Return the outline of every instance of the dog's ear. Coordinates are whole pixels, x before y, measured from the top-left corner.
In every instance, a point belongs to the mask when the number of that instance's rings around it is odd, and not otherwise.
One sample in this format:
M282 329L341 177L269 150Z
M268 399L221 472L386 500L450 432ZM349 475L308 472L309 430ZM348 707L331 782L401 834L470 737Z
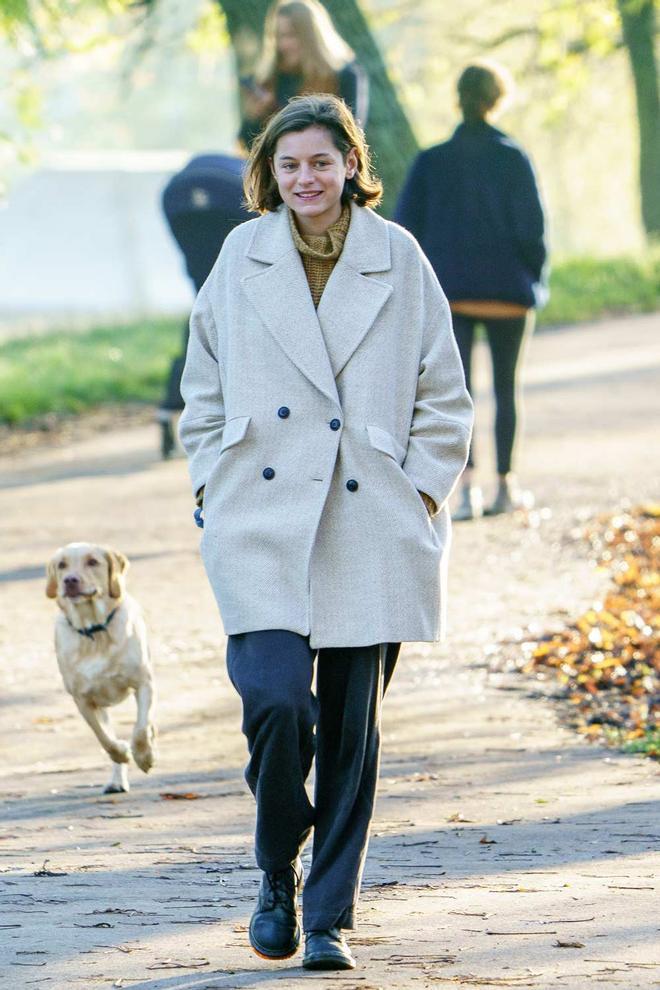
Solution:
M53 599L57 597L57 575L54 561L52 558L48 563L46 572L47 576L47 580L45 592L47 597Z
M129 566L129 562L125 555L118 551L111 549L106 549L104 552L108 563L109 573L109 593L112 598L121 598L123 594L125 581L124 575Z

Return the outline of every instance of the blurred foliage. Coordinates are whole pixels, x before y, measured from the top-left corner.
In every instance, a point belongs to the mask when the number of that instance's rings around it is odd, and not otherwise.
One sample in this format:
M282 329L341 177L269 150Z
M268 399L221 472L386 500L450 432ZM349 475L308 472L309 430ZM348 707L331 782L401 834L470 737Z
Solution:
M660 309L660 250L654 250L645 255L608 258L597 258L586 256L558 260L551 271L549 304L539 313L538 325L552 325L582 321L610 315L640 312L650 312Z
M225 17L219 4L213 0L209 0L202 8L195 27L186 34L186 43L190 50L199 56L206 56L210 54L220 54L225 52L230 44L230 40Z
M78 412L108 402L141 401L155 403L159 401L172 358L178 354L181 344L181 319L150 319L127 325L100 327L79 334L65 330L40 336L12 340L0 345L0 422L13 424L45 414Z
M633 250L642 246L639 206L638 152L639 138L635 94L625 48L619 11L624 5L639 8L650 0L503 0L491 5L482 0L462 0L459 7L430 0L362 0L391 68L396 74L421 144L436 143L457 123L455 83L462 66L475 57L494 57L509 68L520 85L497 125L522 142L538 167L550 209L553 245L564 252Z
M554 248L571 254L587 251L635 250L642 246L637 204L637 135L633 90L625 60L619 9L648 5L649 0L503 0L463 0L459 6L428 0L359 0L390 73L402 97L421 143L431 143L445 136L456 119L454 83L462 64L478 55L496 57L509 66L523 84L501 125L528 148L539 169L549 204ZM37 148L171 148L173 139L192 152L203 147L231 148L237 128L237 104L225 18L218 0L140 0L49 0L45 4L23 0L0 0L0 32L11 45L12 57L0 55L0 82L7 97L0 109L0 174L11 175L19 164L33 163Z
M34 165L37 157L35 133L44 126L44 93L34 74L35 65L64 56L86 54L125 34L129 26L137 21L130 0L51 0L47 3L31 3L27 0L0 0L0 32L16 52L17 58L5 72L2 82L7 100L0 127L0 172L8 173L13 165ZM6 192L0 178L0 197Z
M609 572L612 585L603 598L563 630L523 644L523 672L543 678L549 673L562 685L564 697L570 706L568 719L573 727L589 738L627 746L632 751L660 758L660 504L639 506L624 513L598 518L585 533L598 564Z

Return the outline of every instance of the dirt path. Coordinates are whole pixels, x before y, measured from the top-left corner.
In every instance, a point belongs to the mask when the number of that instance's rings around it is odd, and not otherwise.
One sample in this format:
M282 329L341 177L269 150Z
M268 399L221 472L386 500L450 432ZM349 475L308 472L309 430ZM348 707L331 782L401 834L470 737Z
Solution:
M530 348L526 377L526 434L520 472L542 510L526 519L485 520L456 527L452 575L452 634L444 646L408 645L387 701L381 790L354 946L360 968L353 974L304 974L297 964L260 962L247 948L246 927L259 878L251 856L252 804L241 778L245 755L237 700L225 675L220 624L199 560L184 462L159 462L155 428L138 424L50 449L31 447L4 457L0 487L0 597L2 782L0 786L0 984L9 990L126 987L155 990L265 987L420 988L442 986L577 988L590 986L644 988L660 985L658 765L587 745L557 725L555 714L531 683L487 671L492 646L528 624L556 623L598 594L602 580L571 533L581 518L657 495L657 402L660 353L656 317L641 317L537 336ZM85 537L115 545L132 557L131 588L147 613L159 687L160 761L148 778L132 767L130 795L101 796L107 773L104 757L61 686L51 645L54 606L43 596L43 564L57 545ZM491 464L486 393L479 405L483 462ZM124 733L130 731L131 705L118 710ZM166 792L196 794L195 800L164 799Z

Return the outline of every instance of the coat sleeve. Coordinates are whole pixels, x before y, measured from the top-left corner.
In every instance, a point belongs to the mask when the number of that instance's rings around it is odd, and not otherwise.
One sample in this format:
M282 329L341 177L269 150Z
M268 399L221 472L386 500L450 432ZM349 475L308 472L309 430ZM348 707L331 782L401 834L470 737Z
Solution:
M466 464L473 423L473 406L466 388L463 370L454 336L448 303L427 260L422 255L422 316L424 328L417 387L407 453L402 467L417 489L429 495L440 509L447 500Z
M181 386L181 391L185 406L179 422L179 435L188 457L188 463L194 494L205 484L210 473L219 458L225 419L225 414L218 357L217 331L209 298L209 282L207 281L197 297L190 319L190 334Z
M547 255L544 212L536 178L531 161L522 153L517 160L512 208L513 232L521 259L538 283L544 280Z
M429 209L427 182L427 172L424 156L421 152L414 161L406 177L396 205L393 218L395 222L406 228L421 243L425 242L426 225Z

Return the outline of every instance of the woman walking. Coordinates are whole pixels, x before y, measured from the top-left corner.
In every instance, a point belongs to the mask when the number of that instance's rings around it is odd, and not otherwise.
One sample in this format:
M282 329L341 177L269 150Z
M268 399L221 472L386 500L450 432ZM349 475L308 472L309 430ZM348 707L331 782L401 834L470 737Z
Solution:
M270 8L266 18L262 54L254 77L242 79L244 117L239 137L248 149L270 116L285 105L291 97L304 94L325 92L337 95L345 101L362 126L366 125L369 96L368 77L356 61L354 52L336 31L325 7L317 0L277 0Z
M486 514L493 515L513 510L520 498L511 472L517 421L516 377L524 336L533 329L534 308L546 302L545 272L546 252L543 210L533 169L526 154L511 138L488 123L510 88L503 70L488 62L469 65L458 79L458 96L463 120L449 141L422 152L413 164L398 203L395 219L414 234L430 261L448 297L468 388L472 393L471 360L476 324L484 325L491 353L496 407L495 431L498 481L496 495ZM473 484L474 455L472 450L462 481L462 497L454 519L469 519L481 514L481 490Z
M303 881L300 851L313 828L312 864L302 893L306 969L349 969L356 965L342 931L353 928L378 774L381 702L403 640L437 640L441 631L449 524L446 503L466 460L472 414L445 298L423 254L409 234L372 212L383 190L371 170L364 136L343 101L328 95L295 98L271 120L252 148L245 179L248 205L262 215L231 232L195 305L182 391L186 402L179 430L189 457L194 492L203 503L202 554L228 636L228 673L241 698L250 758L245 777L256 799L256 859L264 875L249 932L253 950L269 959L287 958L297 950L301 936L296 900ZM316 758L315 803L308 800L304 783ZM316 694L310 689L316 662Z

